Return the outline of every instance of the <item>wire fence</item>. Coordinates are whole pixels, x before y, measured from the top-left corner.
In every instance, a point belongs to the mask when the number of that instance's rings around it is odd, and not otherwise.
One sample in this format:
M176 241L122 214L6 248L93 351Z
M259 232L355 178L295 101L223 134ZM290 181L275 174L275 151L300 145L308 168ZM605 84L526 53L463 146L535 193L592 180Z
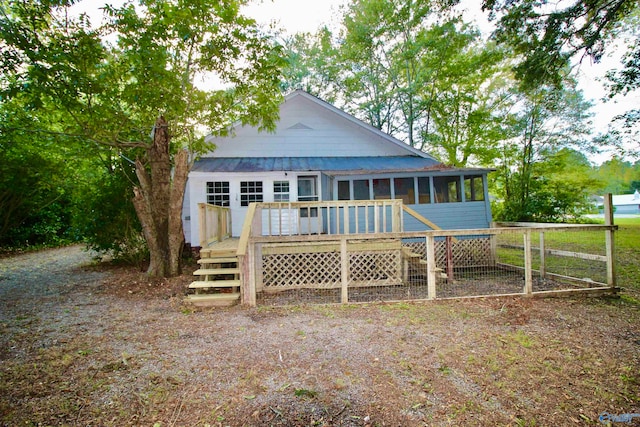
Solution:
M258 237L252 241L254 258L251 272L256 304L267 305L392 301L472 297L518 294L535 294L614 289L612 248L607 244L607 233L613 233L614 226L598 226L539 225L523 227L504 227L481 230L457 230L365 235Z

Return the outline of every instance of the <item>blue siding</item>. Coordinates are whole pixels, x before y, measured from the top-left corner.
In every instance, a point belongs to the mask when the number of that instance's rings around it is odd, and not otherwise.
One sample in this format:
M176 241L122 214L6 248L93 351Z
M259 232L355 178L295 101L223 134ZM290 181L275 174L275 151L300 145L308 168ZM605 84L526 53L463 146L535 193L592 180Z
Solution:
M477 202L430 204L408 205L414 210L443 229L461 229L488 228L492 220L489 212L484 201ZM405 213L404 216L404 231L422 231L427 230L430 228L413 217Z
M638 205L622 205L614 206L614 213L621 214L640 214L640 204Z
M491 219L484 202L427 204L419 205L410 205L411 208L443 229L473 229L490 227ZM358 233L374 233L374 208L358 207ZM327 211L323 208L323 223L324 233L329 226L332 234L344 232L344 210L340 208L339 231L336 227L336 209L331 210L330 224L327 223ZM430 230L428 226L408 214L403 213L404 231L410 232ZM386 222L383 222L383 217L382 209L379 209L379 215L380 231L392 231L392 207L386 207ZM355 207L349 207L349 213L350 233L356 233ZM365 211L368 211L369 228L365 231L366 219Z

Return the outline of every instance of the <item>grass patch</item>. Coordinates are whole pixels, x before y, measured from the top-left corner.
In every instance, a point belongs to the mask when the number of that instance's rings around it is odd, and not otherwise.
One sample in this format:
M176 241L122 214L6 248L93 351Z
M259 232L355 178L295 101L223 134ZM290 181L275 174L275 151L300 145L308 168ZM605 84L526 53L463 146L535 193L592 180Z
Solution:
M621 218L614 220L619 229L615 232L615 246L617 281L618 286L625 288L631 294L629 302L636 301L640 295L640 271L637 267L640 263L640 249L637 242L640 241L640 217L638 218ZM605 231L570 231L554 232L544 232L545 249L550 249L598 255L605 255ZM599 282L606 282L606 263L599 261L585 260L563 256L548 255L545 261L547 272L571 276L581 278L586 277ZM503 263L524 267L523 241L520 235L515 238L509 235L500 238L500 243L509 247L498 247L498 260ZM539 233L532 233L533 259L533 269L539 269L540 263L539 251L540 239Z
M640 295L640 269L637 268L640 263L640 250L638 243L640 240L640 218L622 218L614 220L619 227L615 234L617 278L619 286L623 287L635 294L636 300Z

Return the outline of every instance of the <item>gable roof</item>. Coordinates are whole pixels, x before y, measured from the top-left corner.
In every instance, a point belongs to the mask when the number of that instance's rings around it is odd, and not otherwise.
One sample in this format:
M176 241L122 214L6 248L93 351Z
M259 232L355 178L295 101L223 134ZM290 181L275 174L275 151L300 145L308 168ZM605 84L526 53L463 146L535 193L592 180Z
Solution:
M233 129L233 137L217 137L210 135L205 138L207 142L215 144L217 148L203 157L227 158L244 157L361 157L392 157L409 156L427 159L439 163L434 157L412 147L320 99L301 90L295 90L284 97L284 102L280 104L280 116L274 133L260 132L255 127L236 124Z

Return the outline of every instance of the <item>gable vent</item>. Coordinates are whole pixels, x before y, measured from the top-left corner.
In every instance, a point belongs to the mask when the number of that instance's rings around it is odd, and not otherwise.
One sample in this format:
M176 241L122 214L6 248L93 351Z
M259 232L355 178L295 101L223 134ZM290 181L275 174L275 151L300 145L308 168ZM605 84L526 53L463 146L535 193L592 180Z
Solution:
M312 130L312 128L300 122L299 122L287 128L288 129L292 129L290 130L296 129L301 130L299 129L306 130Z

